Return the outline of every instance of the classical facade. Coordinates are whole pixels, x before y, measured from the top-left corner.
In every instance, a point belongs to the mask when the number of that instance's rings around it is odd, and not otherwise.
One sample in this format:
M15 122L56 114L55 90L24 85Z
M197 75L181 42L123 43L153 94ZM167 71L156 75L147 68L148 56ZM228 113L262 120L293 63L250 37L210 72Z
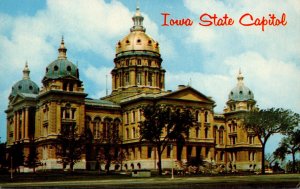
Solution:
M37 147L39 159L43 164L43 169L61 169L62 165L58 163L55 145L62 128L75 125L78 133L85 132L87 127L91 132L95 141L107 137L110 129L114 128L120 137L121 146L114 150L118 152L123 151L125 156L121 165L123 169L157 169L157 156L155 148L145 141L140 142L139 129L139 122L143 120L142 108L146 105L153 104L162 104L174 109L188 108L195 117L197 124L190 131L189 137L185 141L184 145L174 146L173 150L167 147L162 156L162 168L170 168L173 160L178 167L192 157L197 158L203 157L206 161L218 166L222 166L230 170L249 170L259 168L261 157L261 145L252 132L243 130L241 126L241 115L255 108L256 102L252 91L245 86L241 72L239 72L237 86L230 91L226 107L221 115L214 113L215 101L190 86L179 85L176 91L165 91L165 71L162 66L162 60L159 48L159 43L147 35L143 23L143 17L137 7L129 34L116 43L116 54L114 60L114 67L111 72L112 80L112 91L110 95L97 99L89 99L84 91L83 84L79 77L79 69L67 57L67 51L63 39L60 45L57 59L47 66L41 88L28 77L30 72L27 63L23 71L23 79L13 85L7 110L7 148L11 148L15 143L23 144L25 158L29 153L29 143L33 140ZM95 163L99 160L97 155L86 152L82 156L82 160L74 165L76 169L95 169Z

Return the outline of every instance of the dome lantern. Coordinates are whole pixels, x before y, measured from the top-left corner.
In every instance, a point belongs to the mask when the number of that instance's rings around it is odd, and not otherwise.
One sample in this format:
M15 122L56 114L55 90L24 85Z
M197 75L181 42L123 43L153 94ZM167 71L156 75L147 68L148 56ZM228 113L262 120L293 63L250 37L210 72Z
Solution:
M133 23L134 21L134 25L130 30L131 32L136 31L141 31L145 32L146 30L143 26L143 22L144 18L141 14L139 7L140 6L137 6L135 15L132 17Z
M26 60L25 67L23 70L23 80L30 79L29 74L30 74L30 70L29 70L27 61Z
M64 40L62 36L61 44L58 50L59 53L58 58L59 59L67 59L67 58L66 54L67 50L64 45Z

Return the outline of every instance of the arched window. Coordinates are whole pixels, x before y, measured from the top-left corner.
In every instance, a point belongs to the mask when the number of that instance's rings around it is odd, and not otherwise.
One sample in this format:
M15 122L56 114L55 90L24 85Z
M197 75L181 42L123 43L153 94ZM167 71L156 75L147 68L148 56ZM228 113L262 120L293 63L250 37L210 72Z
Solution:
M206 111L204 115L205 117L205 123L209 122L208 121L208 112Z
M208 138L208 128L206 126L205 131L205 138Z

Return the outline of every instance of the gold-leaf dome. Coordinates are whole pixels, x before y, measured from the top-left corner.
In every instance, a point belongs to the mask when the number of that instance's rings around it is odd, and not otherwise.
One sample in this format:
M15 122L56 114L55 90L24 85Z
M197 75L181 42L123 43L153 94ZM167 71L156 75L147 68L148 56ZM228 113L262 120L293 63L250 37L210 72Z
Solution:
M130 33L117 43L116 48L116 55L117 57L124 54L131 53L137 53L136 51L140 52L141 53L153 53L159 55L159 46L158 42L157 42L145 33L146 29L143 26L143 19L144 19L140 12L139 7L137 7L135 15L132 18L134 25L130 30Z

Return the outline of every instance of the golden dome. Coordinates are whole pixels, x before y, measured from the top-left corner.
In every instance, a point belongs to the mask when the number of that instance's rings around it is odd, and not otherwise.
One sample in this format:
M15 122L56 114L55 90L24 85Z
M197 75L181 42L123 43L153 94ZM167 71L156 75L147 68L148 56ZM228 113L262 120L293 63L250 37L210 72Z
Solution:
M122 54L128 52L140 51L143 52L147 51L151 52L155 54L159 54L159 44L145 33L145 28L144 28L142 23L144 18L143 17L140 12L138 7L137 6L136 12L132 19L134 22L134 26L130 29L130 33L116 44L116 53L117 57L120 53Z

